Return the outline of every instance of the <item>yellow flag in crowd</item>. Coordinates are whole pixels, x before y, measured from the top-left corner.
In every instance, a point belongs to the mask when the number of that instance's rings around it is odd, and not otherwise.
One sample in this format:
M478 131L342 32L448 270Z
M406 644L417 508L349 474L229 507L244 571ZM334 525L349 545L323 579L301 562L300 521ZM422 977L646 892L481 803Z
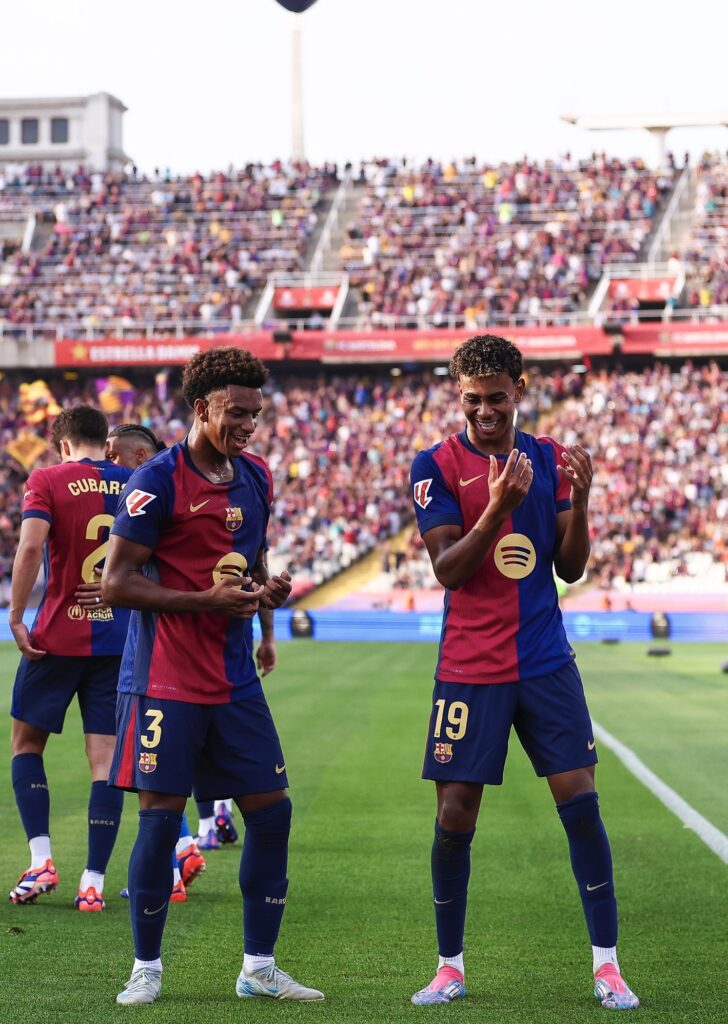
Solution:
M48 443L43 439L30 431L24 430L18 436L6 444L6 452L20 464L26 471L30 471L35 462L48 450Z

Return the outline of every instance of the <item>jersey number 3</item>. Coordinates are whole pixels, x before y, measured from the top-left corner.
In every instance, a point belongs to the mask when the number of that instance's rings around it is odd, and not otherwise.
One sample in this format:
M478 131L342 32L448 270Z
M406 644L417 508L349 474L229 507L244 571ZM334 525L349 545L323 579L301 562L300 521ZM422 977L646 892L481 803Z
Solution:
M160 743L161 737L161 724L164 714L161 710L155 709L151 709L145 712L146 717L150 720L145 732L148 735L142 734L140 738L142 746L148 749L155 748Z

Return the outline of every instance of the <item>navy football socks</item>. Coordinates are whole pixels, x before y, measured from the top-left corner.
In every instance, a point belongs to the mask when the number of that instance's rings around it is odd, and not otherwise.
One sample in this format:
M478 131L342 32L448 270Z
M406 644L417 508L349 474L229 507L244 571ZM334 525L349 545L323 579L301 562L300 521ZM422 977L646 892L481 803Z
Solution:
M199 818L202 819L213 817L215 812L215 803L213 799L208 801L197 801L196 800Z
M614 890L611 852L607 835L600 816L597 792L591 792L577 796L556 806L568 838L572 869L577 883L592 945L605 948L617 946L617 908Z
M292 807L290 799L286 798L269 806L244 815L245 835L241 856L239 879L243 900L244 953L249 955L272 956L285 907L288 886L287 871L288 842L291 822Z
M470 848L475 832L458 833L446 830L435 819L435 836L432 849L431 860L435 913L439 955L443 957L456 957L463 949L468 884L470 873Z
M49 825L50 803L48 786L42 755L28 753L16 755L11 761L11 775L16 801L24 829L29 840L39 836L50 834Z
M108 785L106 781L92 781L88 809L88 852L87 869L101 874L105 873L118 833L123 807L124 791Z
M130 857L128 878L129 902L135 955L138 960L150 962L159 958L163 933L173 881L173 867L172 856L179 835L182 813L158 809L139 812L139 831Z

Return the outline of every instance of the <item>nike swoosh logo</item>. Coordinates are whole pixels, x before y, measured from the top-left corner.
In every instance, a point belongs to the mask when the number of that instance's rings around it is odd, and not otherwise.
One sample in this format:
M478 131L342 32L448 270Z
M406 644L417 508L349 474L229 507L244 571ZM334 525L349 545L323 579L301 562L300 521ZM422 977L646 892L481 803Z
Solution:
M591 740L593 741L587 743L587 747L589 751L592 751L595 747L595 741Z
M285 763L284 765L279 767L276 763L275 770L276 774L282 774L285 770Z
M158 909L151 911L146 908L144 910L144 914L147 916L153 916L159 913L164 909L167 904L166 900Z
M485 476L487 474L481 474L467 480L460 479L458 484L462 487L466 487Z
M606 881L597 885L593 885L587 884L586 888L589 893L596 890L609 884L609 881Z
M190 502L189 511L192 513L196 512L209 502L210 499L206 499L206 500L196 505L191 504Z
M434 899L434 903L437 905L445 905L450 903L454 901L452 899L445 901L440 901L436 899Z

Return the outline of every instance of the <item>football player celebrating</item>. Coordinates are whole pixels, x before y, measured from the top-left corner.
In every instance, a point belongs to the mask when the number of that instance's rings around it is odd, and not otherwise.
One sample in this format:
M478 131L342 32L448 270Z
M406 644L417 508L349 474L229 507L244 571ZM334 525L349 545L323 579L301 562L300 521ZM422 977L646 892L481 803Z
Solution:
M171 854L178 839L182 813L194 783L201 799L232 793L246 826L240 869L244 927L244 960L235 990L240 998L267 997L303 1000L323 999L323 993L301 985L276 966L273 953L286 901L288 844L291 816L283 754L245 636L245 623L262 607L282 606L292 587L287 573L271 577L266 564L266 533L272 498L271 472L262 460L245 452L260 413L267 370L259 360L239 348L220 348L199 353L184 367L183 394L195 412L189 436L134 472L114 524L102 581L105 600L133 608L119 682L118 735L110 783L140 792L139 830L129 864L129 897L135 960L129 981L116 1000L122 1004L152 1003L161 994L161 943L172 884Z
M438 580L446 588L444 615L423 774L436 782L437 812L431 862L439 953L438 970L432 982L412 997L415 1004L447 1003L465 994L463 948L470 855L484 784L501 785L510 729L514 726L538 776L546 777L564 828L593 951L594 992L604 1008L631 1009L640 1004L621 976L616 954L617 914L610 849L594 787L596 750L581 681L562 623L552 570L568 583L581 578L589 556L588 499L592 475L590 456L580 444L567 449L548 437L534 437L515 428L515 414L525 388L520 351L507 340L489 335L471 338L456 351L450 363L451 376L456 377L466 428L416 456L411 470L414 504L420 530Z

